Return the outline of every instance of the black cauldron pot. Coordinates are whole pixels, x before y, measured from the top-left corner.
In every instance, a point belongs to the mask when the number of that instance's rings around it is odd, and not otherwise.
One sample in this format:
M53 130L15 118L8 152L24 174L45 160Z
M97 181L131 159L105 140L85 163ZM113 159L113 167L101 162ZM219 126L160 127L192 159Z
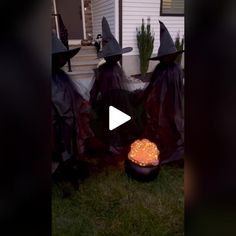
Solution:
M160 164L159 164L156 166L141 166L133 162L127 158L125 162L125 170L127 175L132 178L138 181L145 182L153 181L158 175L160 170Z

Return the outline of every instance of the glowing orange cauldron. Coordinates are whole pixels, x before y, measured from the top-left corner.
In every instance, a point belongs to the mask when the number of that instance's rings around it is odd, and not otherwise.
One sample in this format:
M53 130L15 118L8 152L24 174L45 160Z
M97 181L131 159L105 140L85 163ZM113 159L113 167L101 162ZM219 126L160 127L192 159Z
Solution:
M137 140L131 144L131 149L129 153L128 152L128 157L126 161L126 173L130 176L137 180L142 181L150 181L156 178L158 174L160 169L159 160L159 155L160 153L155 143L150 142L148 139L144 139L140 140Z

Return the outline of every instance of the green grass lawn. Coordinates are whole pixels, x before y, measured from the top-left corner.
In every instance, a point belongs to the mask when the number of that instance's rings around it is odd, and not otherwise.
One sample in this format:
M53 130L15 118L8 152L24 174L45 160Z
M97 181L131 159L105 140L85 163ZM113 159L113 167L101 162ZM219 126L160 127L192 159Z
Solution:
M130 179L126 175L123 170L109 166L105 171L91 175L81 183L78 190L73 192L72 196L68 198L62 198L61 188L53 186L52 209L52 213L53 223L52 228L54 236L91 236L95 235L102 236L135 236L170 235L183 235L184 229L184 214L183 169L175 167L163 166L158 177L155 181L147 183L140 183Z

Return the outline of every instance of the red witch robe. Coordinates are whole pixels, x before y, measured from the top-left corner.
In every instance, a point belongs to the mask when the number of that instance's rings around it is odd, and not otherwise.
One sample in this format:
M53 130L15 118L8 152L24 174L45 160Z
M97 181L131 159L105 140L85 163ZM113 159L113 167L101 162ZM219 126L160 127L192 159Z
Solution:
M145 104L146 116L146 126L144 136L157 144L160 151L160 157L161 163L166 163L179 160L183 158L184 144L184 124L183 101L183 72L179 65L173 62L167 64L163 63L159 63L153 72L151 81L146 91L147 97Z

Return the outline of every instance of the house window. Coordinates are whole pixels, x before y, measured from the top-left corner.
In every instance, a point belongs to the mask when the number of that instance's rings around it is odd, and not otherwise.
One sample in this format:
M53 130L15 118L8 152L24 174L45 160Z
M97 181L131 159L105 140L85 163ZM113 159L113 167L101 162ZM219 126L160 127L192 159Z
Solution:
M184 0L161 0L161 15L171 16L171 15L175 16L173 15L184 15Z

